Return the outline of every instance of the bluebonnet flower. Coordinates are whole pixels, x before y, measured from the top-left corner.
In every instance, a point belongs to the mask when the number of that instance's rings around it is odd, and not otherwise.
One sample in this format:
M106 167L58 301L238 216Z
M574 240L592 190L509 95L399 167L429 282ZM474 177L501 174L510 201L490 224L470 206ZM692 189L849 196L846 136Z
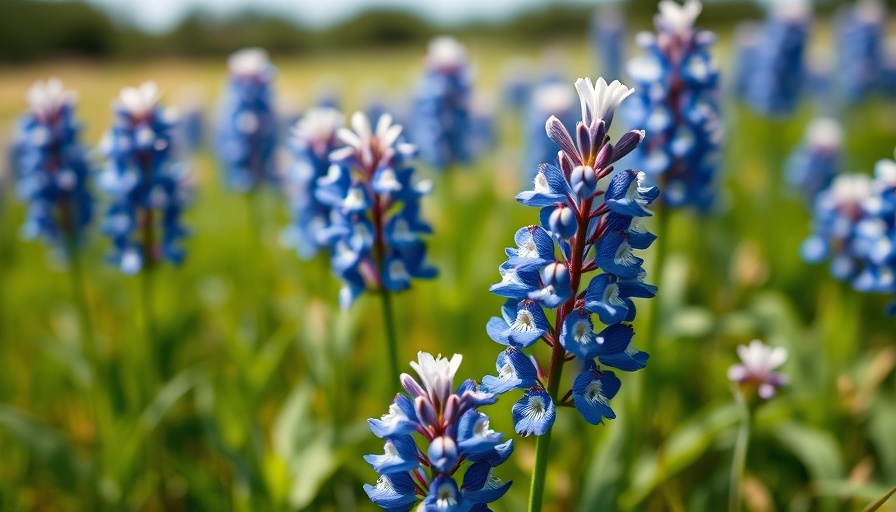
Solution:
M750 21L737 23L734 30L734 42L732 54L730 60L733 66L731 77L730 90L735 98L742 102L746 101L751 77L758 49L762 41L762 24Z
M750 397L755 395L763 399L769 399L773 397L777 389L787 384L788 380L787 375L774 371L786 362L788 354L785 348L781 347L772 348L759 340L752 340L749 345L739 345L736 349L741 362L730 367L728 371L728 378Z
M524 128L526 163L522 177L527 181L533 179L538 170L538 166L544 162L555 163L556 147L552 140L546 136L544 128L544 120L552 115L556 117L569 129L574 129L576 120L576 96L565 81L558 79L549 79L540 84L533 90L525 112Z
M420 383L407 373L400 375L401 383L407 394L398 394L383 418L367 420L371 431L385 442L383 455L366 455L365 460L381 475L375 485L366 484L363 488L375 505L390 511L409 511L420 502L420 507L414 510L456 512L488 511L487 505L501 498L509 488L512 482L503 482L494 475L494 469L505 462L513 451L513 440L503 441L503 435L490 429L488 416L478 410L479 406L494 403L494 395L482 391L473 380L467 380L454 391L453 381L462 359L458 354L450 359L419 352L418 361L410 363L420 378ZM420 448L414 438L415 433L422 437L425 448ZM463 479L458 483L459 472L465 465Z
M723 128L718 107L719 75L717 63L709 53L716 37L711 32L694 30L693 25L702 8L699 0L687 0L683 6L669 0L659 2L659 14L655 18L657 34L641 33L637 40L647 55L630 60L629 72L639 89L628 107L632 125L645 127L648 135L636 154L641 168L652 181L664 189L663 203L673 208L691 206L705 213L714 205L718 164L717 150L721 142Z
M276 183L279 179L276 158L278 122L273 103L272 83L275 73L266 53L260 49L253 48L238 51L229 57L228 64L230 73L228 87L220 107L220 118L217 123L216 138L217 155L225 171L226 182L233 189L239 192L252 191L265 182Z
M417 88L414 100L411 140L419 147L422 159L428 164L438 169L443 169L453 164L469 162L470 158L470 82L466 51L458 41L448 36L442 36L430 41L426 63L427 70Z
M878 0L862 0L840 13L836 24L837 44L837 76L840 80L840 92L847 102L854 103L863 99L877 87L879 80L879 73L883 47L884 26L886 15L883 5Z
M572 136L559 119L551 115L546 124L547 135L560 147L555 163L542 164L535 178L533 190L518 194L517 201L541 209L540 224L521 228L514 238L517 247L506 249L508 259L498 268L503 279L489 288L494 294L506 298L501 317L491 318L486 331L493 340L506 347L497 360L498 375L483 378L483 390L497 395L513 389L523 389L523 395L511 409L518 435L542 435L549 431L555 419L557 405L573 405L590 424L601 423L603 419L615 417L608 403L619 390L619 380L606 366L630 372L645 367L648 355L632 347L634 331L629 324L637 314L632 299L654 297L657 288L644 282L643 261L633 251L647 248L655 238L641 227L640 219L651 214L646 208L658 198L658 188L645 185L643 173L632 170L614 171L613 164L635 149L645 136L643 131L633 130L621 136L614 146L607 134L619 103L634 92L617 81L608 85L601 77L595 85L588 78L575 81L581 105L581 117ZM541 339L551 348L551 361L546 375L539 369L543 367L522 353ZM577 375L565 395L560 394L560 374L565 363L577 360ZM556 309L556 321L551 325L543 308ZM595 327L594 313L606 327ZM588 273L601 272L586 280Z
M502 88L502 99L507 108L513 111L520 112L525 107L533 88L533 75L530 63L524 59L520 58L513 58L503 65L500 75L503 79Z
M66 255L82 241L93 214L94 200L88 188L88 180L91 170L86 151L80 140L81 125L74 118L75 94L65 89L59 79L51 79L45 82L37 82L26 92L30 110L21 118L17 140L14 164L18 174L17 191L20 197L28 203L28 211L22 234L27 238L40 237Z
M590 40L593 50L597 56L599 68L603 76L621 76L626 38L625 21L622 13L616 6L608 5L595 10L590 27Z
M881 160L876 165L874 178L859 174L838 176L828 189L819 194L814 205L813 233L802 245L801 250L804 260L814 263L829 259L831 274L837 279L849 282L858 292L896 294L896 163L892 160ZM889 314L896 312L896 303L888 309Z
M135 274L163 260L180 263L185 255L181 242L188 232L180 221L191 192L189 177L183 164L173 160L173 131L176 124L175 114L162 108L159 102L159 91L156 83L148 82L137 88L124 88L113 106L116 120L101 145L108 162L100 178L101 188L110 196L110 203L102 229L112 240L114 249L111 259L125 274Z
M297 158L286 174L285 181L286 192L290 202L290 209L292 220L291 226L284 232L284 241L286 245L295 249L301 258L308 259L327 246L326 229L331 217L331 205L323 202L314 194L318 181L327 175L330 165L329 154L343 145L335 134L344 125L344 115L338 110L327 107L309 109L297 122L293 130L290 147Z
M426 262L426 245L421 236L431 233L432 229L421 217L421 198L431 192L430 182L414 183L414 169L410 164L416 150L415 146L399 141L402 127L392 123L392 117L385 113L379 119L374 130L365 114L356 111L351 120L352 130L345 128L337 129L337 136L345 146L330 153L331 164L326 176L317 179L316 198L331 209L330 220L322 235L330 247L332 269L344 282L340 295L340 303L346 308L368 287L397 292L409 288L412 278L432 278L438 272Z
M835 120L828 118L817 118L808 125L801 144L789 158L786 165L786 176L789 183L810 205L820 191L828 187L840 170L843 136L842 128Z
M746 90L746 102L754 111L767 116L786 116L793 113L798 103L805 79L804 51L806 46L809 18L808 7L800 1L780 2L763 25L758 46L753 54Z

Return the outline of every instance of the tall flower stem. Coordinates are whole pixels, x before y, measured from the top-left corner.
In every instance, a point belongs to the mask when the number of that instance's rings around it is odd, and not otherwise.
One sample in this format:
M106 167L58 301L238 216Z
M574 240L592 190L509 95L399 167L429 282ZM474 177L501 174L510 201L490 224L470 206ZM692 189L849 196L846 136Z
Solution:
M255 301L257 306L256 311L257 318L256 333L256 339L262 340L271 334L272 330L268 324L268 312L266 299L269 295L270 289L265 270L269 262L265 248L263 233L263 191L260 186L256 186L250 192L245 195L247 208L247 217L251 239L250 243L252 248L250 252L251 259L256 262L255 268L257 273L254 280L258 286L254 286L255 296L249 298Z
M730 478L729 501L729 512L740 512L742 500L742 491L746 460L750 436L751 418L751 411L744 398L739 390L735 390L734 394L742 409L742 418L738 431L732 461L732 465Z
M382 309L383 319L385 327L387 350L389 361L390 374L394 377L400 375L398 363L398 358L397 339L391 293L388 289L383 289L380 294L382 301Z
M398 357L397 337L391 293L384 283L386 261L384 233L384 222L385 204L379 194L374 194L373 219L375 234L374 258L377 266L377 274L380 280L380 294L382 301L382 310L390 372L391 382L399 380L400 376Z
M572 293L569 300L558 309L552 337L552 348L550 364L548 370L546 390L556 405L560 403L558 393L566 352L560 341L560 333L566 317L574 310L580 287L583 259L587 242L586 236L587 216L592 208L592 199L586 199L577 213L577 223L579 227L574 238L570 240L570 258L567 262ZM535 461L531 482L528 512L539 512L542 508L552 428L537 439Z

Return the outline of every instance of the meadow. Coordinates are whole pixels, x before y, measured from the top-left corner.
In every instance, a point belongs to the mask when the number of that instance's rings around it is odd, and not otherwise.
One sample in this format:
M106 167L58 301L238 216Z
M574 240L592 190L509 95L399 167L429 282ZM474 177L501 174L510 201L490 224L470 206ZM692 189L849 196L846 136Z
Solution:
M80 259L97 360L91 361L79 323L77 293L63 264L42 244L18 239L25 208L15 200L9 175L0 187L0 510L373 510L361 486L377 479L361 455L381 452L382 444L367 428L366 419L382 415L399 386L387 373L380 303L370 294L345 311L338 307L336 282L324 257L303 261L279 242L288 220L282 196L268 189L248 197L226 190L210 149L188 157L198 187L186 214L188 256L181 267L160 266L151 282L154 336L148 341L139 309L146 284L103 262L110 244L94 229ZM647 333L650 315L659 315L658 336L637 343L652 356L646 370L621 376L624 386L613 402L618 418L591 428L576 414L557 413L547 484L546 510L713 511L726 507L732 454L741 414L725 372L736 360L735 347L756 338L787 349L790 384L756 412L744 481L746 509L753 511L859 511L896 483L896 321L882 313L892 297L861 294L830 277L826 266L803 263L798 248L809 233L811 214L794 194L778 193L786 155L798 144L808 119L825 107L805 98L798 113L787 119L764 119L733 101L723 102L727 141L723 150L722 206L710 215L668 210L662 279L656 300L639 302L635 331ZM395 296L400 358L406 372L417 351L464 355L462 374L476 378L492 373L499 348L484 332L489 318L498 314L503 300L488 292L516 229L536 222L534 212L513 200L516 193L530 188L522 157L521 116L501 106L503 64L516 54L554 61L566 77L597 76L595 61L584 41L560 41L552 48L516 48L469 40L475 91L484 93L495 107L498 143L468 167L437 173L421 164L420 172L435 179L435 192L423 205L434 227L429 256L441 274ZM94 145L113 118L108 105L122 87L153 79L160 84L167 106L198 97L210 119L226 79L224 59L133 62L52 62L0 69L0 126L10 127L25 108L24 92L35 80L57 76L79 93L78 116L86 122L84 140ZM363 107L371 94L403 95L419 76L424 48L274 58L279 103L296 110L313 103L323 89L333 89L346 114ZM870 173L876 160L894 156L896 102L874 97L845 111L845 170ZM536 441L515 436L507 398L485 408L495 430L515 438L516 450L500 476L515 482L507 495L491 507L497 512L524 510ZM650 280L658 274L654 247L645 253ZM727 70L728 44L716 50Z

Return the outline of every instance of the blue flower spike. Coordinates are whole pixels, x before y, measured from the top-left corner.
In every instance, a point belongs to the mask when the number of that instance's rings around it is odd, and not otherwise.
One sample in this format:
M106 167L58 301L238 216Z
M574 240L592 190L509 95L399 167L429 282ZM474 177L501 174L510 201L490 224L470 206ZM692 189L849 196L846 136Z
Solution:
M133 275L164 260L179 264L186 257L180 241L189 234L181 222L183 212L192 194L192 179L183 163L174 159L175 149L173 145L176 115L159 104L160 92L155 82L147 82L137 88L129 87L124 89L114 104L115 121L101 145L108 162L100 177L100 185L109 197L109 205L102 229L114 244L110 259L124 274Z
M274 108L273 83L275 71L265 51L258 48L248 48L236 52L228 58L229 77L227 90L220 106L216 135L216 153L225 172L226 184L236 192L248 192L256 189L264 183L279 184L281 178L277 164L278 130L279 122Z
M469 69L466 50L460 42L450 36L440 36L430 41L426 58L426 71L417 87L414 99L414 117L410 137L419 148L422 160L434 168L443 170L452 165L466 163L471 159L475 134L471 120L471 101Z
M384 455L366 455L365 460L381 475L374 485L365 484L364 489L373 503L386 510L411 510L418 506L427 511L460 511L487 510L487 505L501 498L512 483L503 482L495 476L493 469L504 463L513 451L513 441L503 441L503 435L491 429L488 416L476 409L480 405L493 402L493 392L479 387L473 380L467 380L455 390L453 382L462 360L460 354L447 359L420 351L417 361L410 362L418 377L401 374L402 386L407 394L399 394L383 418L369 420L370 428L375 435L385 440ZM520 357L531 365L517 350L508 354L508 364L522 364ZM518 370L522 378L530 380L535 368ZM425 449L419 448L414 435L421 437ZM462 485L458 486L457 478L463 475Z
M711 211L715 204L718 151L723 139L723 125L719 112L719 68L711 52L716 37L713 33L696 29L694 24L703 7L698 0L685 0L683 6L672 0L661 0L655 21L656 33L642 33L637 37L644 54L631 60L628 67L638 89L627 113L631 124L646 128L645 143L638 147L634 157L644 174L632 176L617 175L607 193L609 206L614 211L628 215L639 216L635 211L644 208L656 198L656 194L642 188L642 183L655 183L664 190L663 203L671 208L692 207L701 213ZM621 140L614 150L614 154L620 152Z
M366 289L400 291L410 287L414 279L432 279L438 272L427 262L425 236L432 233L432 227L421 217L421 199L431 191L429 182L417 182L411 162L416 153L416 147L403 141L401 125L395 124L389 114L380 115L374 128L365 114L357 112L351 117L351 128L341 126L341 114L331 110L310 111L298 124L295 133L295 143L305 155L302 173L306 184L313 182L313 194L307 191L298 192L297 219L313 219L313 224L303 225L297 220L296 240L315 250L325 247L329 251L332 270L343 282L339 302L347 309ZM329 151L325 164L322 156Z
M20 118L14 162L18 175L17 194L28 205L27 216L21 232L26 239L41 238L66 259L82 245L93 216L94 200L88 186L91 169L86 148L80 140L81 126L75 117L76 94L65 89L61 81L54 79L36 82L27 92L28 112Z
M651 245L656 237L643 228L640 219L651 215L650 206L659 198L659 189L648 183L643 171L615 168L615 164L637 149L646 136L644 130L631 130L620 137L614 145L608 132L619 105L635 92L618 81L577 79L574 89L579 98L581 117L571 131L555 115L548 118L544 127L547 137L556 144L556 158L539 166L531 189L515 196L521 204L539 209L539 225L520 228L514 237L515 246L506 250L507 260L499 266L501 281L490 286L493 294L506 298L500 317L492 317L485 328L490 338L506 348L496 358L497 376L485 376L482 388L496 395L522 390L522 394L510 411L518 434L542 436L551 430L559 407L576 408L588 423L601 423L603 418L615 418L608 404L619 390L619 381L612 372L598 370L598 364L633 372L645 367L649 356L633 347L634 332L629 323L636 317L635 299L654 297L657 288L645 282L644 260L635 254ZM603 387L601 391L583 377L562 382L559 378L563 364L575 361L577 367L589 369L587 376ZM542 341L551 350L550 365L540 364L534 355ZM555 315L547 315L545 309L555 310Z
M801 245L802 258L811 263L829 262L830 272L834 278L849 283L856 290L862 293L876 293L896 296L896 207L896 160L884 159L876 163L873 178L865 174L840 174L832 182L830 186L819 193L814 202L812 233ZM896 314L896 303L887 309L888 314Z

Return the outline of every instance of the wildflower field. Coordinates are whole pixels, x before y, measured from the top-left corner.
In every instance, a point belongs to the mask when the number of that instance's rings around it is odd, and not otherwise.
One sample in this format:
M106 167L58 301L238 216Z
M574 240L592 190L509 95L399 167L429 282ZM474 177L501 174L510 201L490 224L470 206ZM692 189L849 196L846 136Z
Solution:
M238 189L215 141L232 121L241 133L239 115L222 114L221 98L239 88L234 60L59 61L0 68L0 142L15 150L27 93L35 82L57 77L77 94L75 113L89 162L93 220L73 240L24 239L28 219L36 215L21 198L21 170L12 156L0 166L0 510L860 511L896 486L896 317L888 316L896 271L896 192L886 189L875 197L882 220L853 234L860 241L877 234L891 245L870 253L876 266L843 271L837 251L848 251L825 237L825 205L858 195L864 200L895 174L883 161L896 147L896 100L875 92L841 108L805 90L791 113L765 116L735 94L736 38L727 31L705 50L718 61L718 145L711 174L699 190L683 192L663 173L626 173L656 163L638 152L655 150L648 71L636 80L603 72L604 63L586 41L569 38L548 49L464 40L474 111L490 123L491 131L468 128L472 154L443 161L426 159L425 135L413 136L423 104L409 104L423 75L427 47L270 57L275 70L269 78L277 117L277 146L270 164L276 177ZM129 148L100 140L137 117L122 89L156 81L162 98L184 121L191 108L201 112L204 127L197 149L168 156L185 170L181 184L190 185L176 223L187 230L162 255L129 260L130 240L109 220L120 198L100 187L104 173L124 179ZM316 253L299 256L307 231L289 229L303 223L296 211L296 181L278 181L305 156L293 128L313 106L326 102L340 110L341 135L311 195L346 214L333 222ZM506 97L512 78L538 84L547 73L574 99L571 124L563 118L545 133L546 112L533 125L531 108L514 108ZM837 126L816 129L835 139L840 158L833 172L869 177L814 186L794 170L811 140L808 128L819 117L833 118ZM404 126L400 139L377 114L364 126L354 111L402 109L393 119ZM360 224L378 234L366 253L352 246ZM835 36L828 22L815 26L809 47ZM531 160L537 142L551 147L541 171ZM514 77L513 58L531 58L530 76ZM650 53L627 42L626 60ZM411 242L395 226L400 219L412 224ZM668 19L658 29L688 34ZM602 273L588 281L579 277L600 267ZM402 144L422 147L419 159Z

